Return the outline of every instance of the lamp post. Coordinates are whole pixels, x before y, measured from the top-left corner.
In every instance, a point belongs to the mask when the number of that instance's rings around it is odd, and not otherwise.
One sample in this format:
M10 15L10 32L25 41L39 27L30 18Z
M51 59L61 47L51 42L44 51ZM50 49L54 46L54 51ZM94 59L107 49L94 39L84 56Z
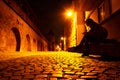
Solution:
M65 37L61 37L62 44L63 50L66 50L66 38Z

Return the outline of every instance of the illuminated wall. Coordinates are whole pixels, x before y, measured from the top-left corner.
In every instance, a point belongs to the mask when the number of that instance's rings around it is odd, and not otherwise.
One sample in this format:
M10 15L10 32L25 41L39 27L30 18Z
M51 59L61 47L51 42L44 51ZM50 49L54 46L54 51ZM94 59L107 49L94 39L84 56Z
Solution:
M77 28L77 14L75 12L72 20L71 30L70 41L70 47L75 47L76 45L76 40L77 36L76 32Z
M47 47L47 43L43 36L41 35L40 35L36 32L38 31L33 30L33 28L31 28L36 26L32 25L28 25L30 24L28 23L24 20L23 19L23 18L14 12L15 11L4 2L2 1L4 0L0 0L0 39L1 37L0 42L0 51L9 51L7 52L22 51L20 52L25 51L38 51L38 46L39 48L40 44L44 45L40 47L40 48L44 46L45 47L44 50L47 50L46 45ZM30 27L31 26L33 27Z
M111 3L112 7L111 5L112 10L112 14L113 13L119 9L120 9L120 3L119 5L120 1L120 0L111 0Z
M78 9L77 16L77 45L79 45L84 36L83 34L86 30L85 23L84 24L85 19L85 15L84 11L79 11Z

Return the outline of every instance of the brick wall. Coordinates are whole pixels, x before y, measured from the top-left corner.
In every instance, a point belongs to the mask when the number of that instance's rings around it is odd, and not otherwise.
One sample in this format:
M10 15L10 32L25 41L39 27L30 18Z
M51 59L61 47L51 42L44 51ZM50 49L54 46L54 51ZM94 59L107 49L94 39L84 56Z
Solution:
M43 50L47 50L47 43L44 38L39 36L38 33L31 28L29 24L28 24L19 16L15 13L13 9L12 9L5 3L1 0L0 1L0 39L1 37L0 42L0 51L37 51L39 46L38 41L40 44L41 42L43 46L42 46L39 48L44 47L46 48ZM33 27L35 26L30 25Z

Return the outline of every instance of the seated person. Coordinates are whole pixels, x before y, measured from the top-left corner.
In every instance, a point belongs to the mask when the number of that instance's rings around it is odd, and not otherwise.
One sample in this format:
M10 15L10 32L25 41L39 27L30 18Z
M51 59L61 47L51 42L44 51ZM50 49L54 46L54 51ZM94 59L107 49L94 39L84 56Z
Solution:
M76 51L75 52L80 50L80 48L81 50L84 43L86 49L82 56L89 56L90 50L90 43L99 43L103 41L107 38L108 34L107 30L99 24L98 24L91 19L89 18L85 21L86 23L86 25L90 27L90 29L87 33L87 31L83 33L84 35L84 36L82 40L78 46L74 47L68 49L68 51L72 52Z
M91 19L90 18L86 20L86 25L90 27L90 30L87 32L82 33L84 34L84 36L81 42L78 46L80 48L83 44L84 43L85 43L86 51L83 55L84 56L88 56L90 52L90 47L88 43L98 43L103 41L107 38L108 34L107 30L99 24L98 24Z

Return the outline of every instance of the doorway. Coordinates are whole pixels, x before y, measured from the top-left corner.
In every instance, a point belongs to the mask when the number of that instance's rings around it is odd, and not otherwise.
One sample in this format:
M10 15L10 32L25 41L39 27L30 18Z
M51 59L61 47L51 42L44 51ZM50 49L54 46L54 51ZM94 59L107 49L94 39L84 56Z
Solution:
M12 30L15 36L16 42L16 51L20 51L20 46L21 42L20 33L18 29L14 27L10 30Z

